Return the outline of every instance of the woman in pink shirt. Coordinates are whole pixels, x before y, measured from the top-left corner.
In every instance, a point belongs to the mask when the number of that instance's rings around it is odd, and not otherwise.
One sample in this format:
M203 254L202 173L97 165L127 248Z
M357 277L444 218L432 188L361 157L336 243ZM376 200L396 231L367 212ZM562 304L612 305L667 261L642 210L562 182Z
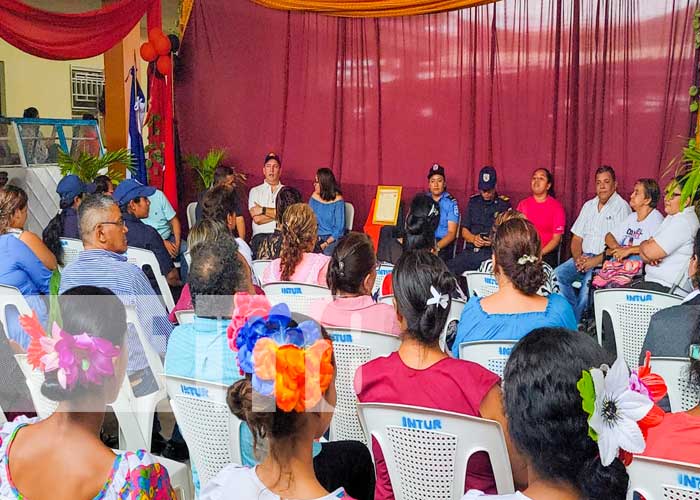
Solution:
M453 358L440 349L439 338L446 322L451 304L450 296L457 286L456 280L439 257L424 250L410 250L402 254L394 271L394 289L398 320L402 331L402 342L398 351L386 357L379 357L360 367L355 376L355 388L359 401L412 405L449 411L495 420L500 423L505 434L516 486L527 484L525 465L515 449L511 446L504 414L499 377L476 363ZM496 493L494 477L487 454L480 452L473 455L468 462L465 490L471 488L490 493ZM373 439L372 448L376 469L375 500L394 499L394 494L381 447Z
M534 224L541 239L543 259L554 268L557 264L556 252L559 247L565 228L566 220L565 212L561 203L553 197L553 176L547 168L538 168L533 173L531 180L531 190L533 195L519 202L517 210L521 212Z
M282 224L282 243L280 253L280 258L273 260L263 272L262 280L263 284L280 281L288 281L326 286L326 278L330 257L322 254L313 253L317 240L317 222L315 214L309 205L302 203L297 203L289 207L284 214Z
M325 325L383 332L399 335L401 331L397 321L395 308L387 304L377 303L372 299L371 294L376 277L376 258L371 240L365 233L351 232L342 239L334 250L327 274L327 283L334 297L334 301L325 306L318 317L319 321Z

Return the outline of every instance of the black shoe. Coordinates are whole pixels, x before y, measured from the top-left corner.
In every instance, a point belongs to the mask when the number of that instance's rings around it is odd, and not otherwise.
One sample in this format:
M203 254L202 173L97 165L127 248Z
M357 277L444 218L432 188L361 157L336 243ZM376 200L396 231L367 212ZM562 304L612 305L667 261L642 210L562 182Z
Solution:
M167 442L167 443L161 455L166 458L180 462L186 462L189 458L189 451L187 447L186 443L176 443L171 440Z
M151 442L151 453L158 454L158 455L162 454L165 448L166 448L167 442L163 436L159 433L153 432Z

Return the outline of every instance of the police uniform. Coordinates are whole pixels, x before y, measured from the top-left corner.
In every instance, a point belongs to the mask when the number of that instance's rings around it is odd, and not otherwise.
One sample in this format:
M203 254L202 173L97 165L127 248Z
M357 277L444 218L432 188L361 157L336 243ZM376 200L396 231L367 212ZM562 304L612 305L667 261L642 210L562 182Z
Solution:
M152 251L154 253L160 267L161 274L166 275L174 268L172 259L163 242L157 230L150 226L142 222L142 220L127 212L122 212L123 219L128 229L126 236L128 245L132 247L141 248Z
M450 194L443 190L438 201L440 216L438 227L436 228L435 235L436 241L442 240L448 233L448 227L449 221L459 225L459 208L457 200ZM454 247L457 235L452 243L439 250L439 256L445 261L452 258L454 254ZM444 167L436 163L430 167L427 177L429 180L434 175L439 175L446 179ZM428 192L425 194L432 199L432 193Z

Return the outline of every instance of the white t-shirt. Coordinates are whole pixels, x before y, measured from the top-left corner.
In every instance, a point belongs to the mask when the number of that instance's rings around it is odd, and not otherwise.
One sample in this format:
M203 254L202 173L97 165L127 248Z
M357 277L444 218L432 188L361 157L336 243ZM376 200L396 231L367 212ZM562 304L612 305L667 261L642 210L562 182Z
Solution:
M637 221L637 213L633 212L619 224L615 228L611 233L620 245L625 246L637 246L642 242L647 240L654 235L662 223L664 219L663 215L655 208L653 211L648 214L646 218L641 221Z
M475 500L479 499L484 500L489 499L512 500L532 500L528 497L519 492L513 494L495 495L487 495L477 490L469 490L461 500Z
M199 500L280 500L280 496L268 490L258 477L254 468L243 467L238 465L230 464L224 468L204 486L199 496ZM342 488L338 488L336 491L315 500L333 500L349 498Z
M682 289L690 290L687 273L688 264L693 254L693 242L700 223L693 207L689 207L677 214L667 216L654 236L654 241L663 249L667 256L663 258L658 266L646 265L645 280L658 283L671 288L680 276L685 273L680 284Z
M256 203L262 207L265 207L274 209L276 205L276 197L283 185L280 182L273 190L267 182L263 182L262 184L251 188L249 194L248 207L250 211ZM254 236L260 233L273 233L277 223L274 220L264 224L257 224L252 221L252 235Z
M630 214L631 210L628 204L618 193L614 193L599 212L598 207L598 197L588 200L583 206L571 230L573 234L582 238L582 249L584 253L591 254L601 254L605 248L605 236L614 230L616 226Z

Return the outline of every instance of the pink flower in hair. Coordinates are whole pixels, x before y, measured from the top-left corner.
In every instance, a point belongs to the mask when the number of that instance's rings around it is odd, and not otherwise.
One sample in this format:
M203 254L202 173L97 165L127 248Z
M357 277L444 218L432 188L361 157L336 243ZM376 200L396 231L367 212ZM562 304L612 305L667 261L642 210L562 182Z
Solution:
M237 350L236 341L238 333L248 320L254 317L258 317L263 318L268 316L271 309L271 306L267 298L263 295L252 295L243 292L234 294L234 309L232 318L227 330L227 335L229 346L233 351Z

